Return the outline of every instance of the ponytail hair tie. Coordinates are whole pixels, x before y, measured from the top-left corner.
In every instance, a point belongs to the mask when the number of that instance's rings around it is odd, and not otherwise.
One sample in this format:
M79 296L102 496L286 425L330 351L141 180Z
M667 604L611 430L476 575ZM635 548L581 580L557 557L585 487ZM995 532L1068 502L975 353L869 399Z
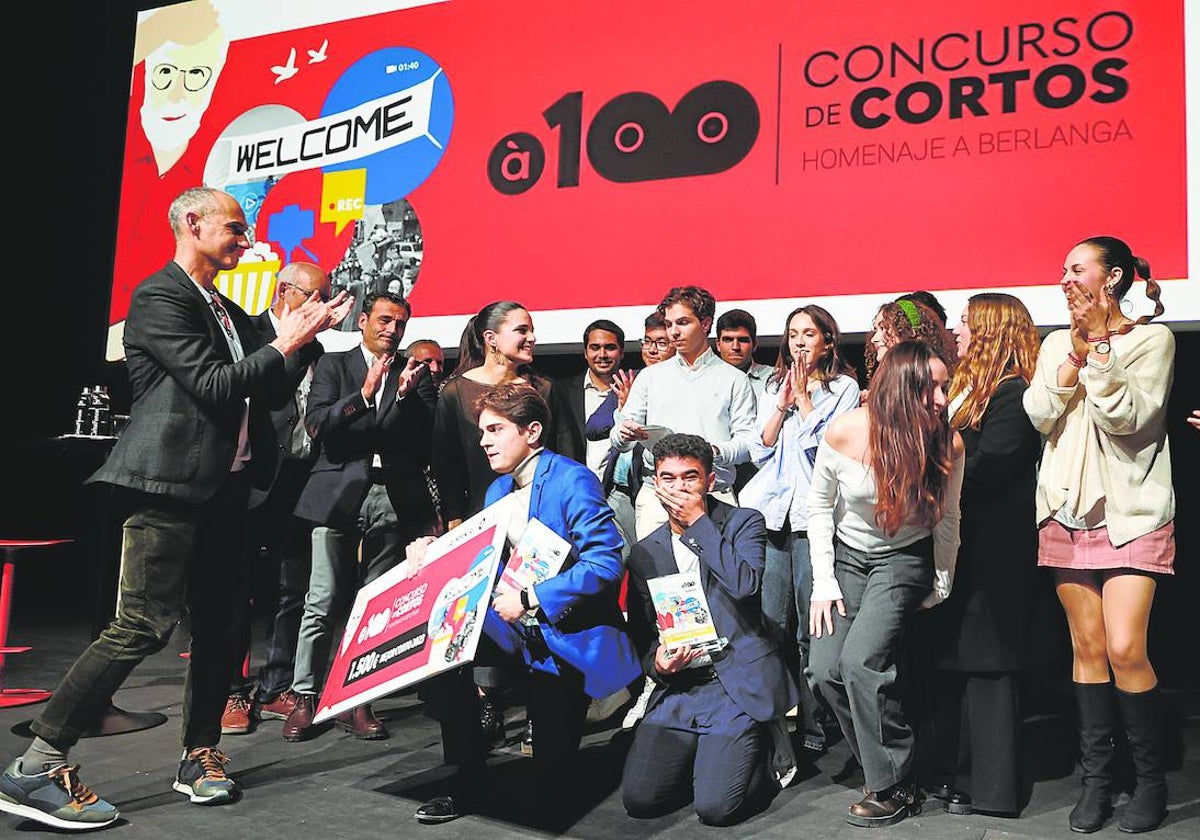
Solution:
M914 330L919 327L921 320L921 315L916 305L910 300L904 299L896 302L899 307L906 316L911 326Z

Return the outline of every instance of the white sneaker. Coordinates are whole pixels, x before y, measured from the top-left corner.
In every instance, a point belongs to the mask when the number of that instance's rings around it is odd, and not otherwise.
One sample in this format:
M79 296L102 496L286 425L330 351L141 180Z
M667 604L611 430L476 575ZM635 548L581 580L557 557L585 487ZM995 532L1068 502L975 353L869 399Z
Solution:
M620 727L624 730L629 730L635 727L638 722L645 716L649 699L654 689L654 682L647 677L645 684L641 693L633 705L626 714Z
M605 697L591 700L586 716L586 722L591 724L603 722L607 720L629 701L630 695L626 688L622 688L615 692Z
M798 770L796 757L784 719L775 719L768 724L769 731L772 738L772 742L770 754L770 766L772 775L781 788L785 788L795 779Z

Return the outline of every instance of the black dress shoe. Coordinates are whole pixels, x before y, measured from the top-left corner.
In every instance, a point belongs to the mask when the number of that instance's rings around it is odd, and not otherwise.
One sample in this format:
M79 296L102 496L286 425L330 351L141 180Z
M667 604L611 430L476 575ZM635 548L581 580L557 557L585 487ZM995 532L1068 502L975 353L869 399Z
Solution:
M436 824L451 821L458 818L468 812L458 804L452 796L439 796L420 806L416 811L414 815L417 821L426 824Z
M925 792L928 797L935 798L943 801L952 797L955 791L951 785L943 783L931 786L924 787Z
M868 792L864 798L850 808L846 818L847 823L861 827L876 827L896 824L907 817L919 815L922 809L922 796L915 785L902 783L882 792Z
M957 790L953 790L950 796L944 799L944 807L947 812L954 815L970 815L974 813L973 804L970 796L964 792Z

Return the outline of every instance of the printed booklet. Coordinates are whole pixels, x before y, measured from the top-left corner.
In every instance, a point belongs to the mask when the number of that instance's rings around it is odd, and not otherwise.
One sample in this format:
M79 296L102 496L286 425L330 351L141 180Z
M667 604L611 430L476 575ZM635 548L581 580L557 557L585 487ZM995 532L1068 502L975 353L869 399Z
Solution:
M553 576L558 573L570 552L571 544L536 518L531 518L512 552L495 588L495 594L505 591L518 592ZM528 626L538 623L532 610L521 617L521 622Z

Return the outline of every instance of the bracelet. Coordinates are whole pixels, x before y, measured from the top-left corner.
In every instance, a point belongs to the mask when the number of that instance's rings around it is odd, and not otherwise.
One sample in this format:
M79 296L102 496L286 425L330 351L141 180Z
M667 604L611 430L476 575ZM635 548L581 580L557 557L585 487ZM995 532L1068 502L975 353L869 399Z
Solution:
M777 405L777 411L781 413L787 413L791 411L792 406L783 406Z
M1072 366L1078 369L1082 369L1086 364L1086 359L1081 359L1075 356L1073 352L1069 352L1066 359Z
M1095 344L1107 341L1111 338L1111 333L1106 333L1102 335L1095 337L1090 337L1090 336L1086 339L1089 344Z

